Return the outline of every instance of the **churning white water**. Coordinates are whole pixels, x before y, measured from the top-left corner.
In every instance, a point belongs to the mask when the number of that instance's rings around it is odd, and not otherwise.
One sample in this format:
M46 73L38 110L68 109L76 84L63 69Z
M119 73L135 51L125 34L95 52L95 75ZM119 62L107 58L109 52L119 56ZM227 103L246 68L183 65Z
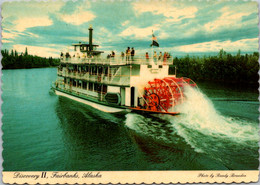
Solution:
M236 145L244 144L248 145L256 143L259 139L258 134L258 126L241 119L229 117L226 117L217 112L212 102L198 89L186 87L184 93L186 98L184 103L175 108L182 114L178 116L163 115L159 115L161 122L157 120L153 120L152 118L147 118L141 115L133 114L126 114L126 126L140 133L155 137L157 139L161 139L165 141L175 143L176 137L169 137L169 135L174 135L182 138L188 144L198 152L202 152L209 147L209 143L221 141L222 142L236 143ZM167 129L163 126L163 122L167 122ZM170 128L172 132L167 132ZM214 144L218 146L218 143Z
M183 124L187 127L198 131L207 135L222 137L226 137L234 139L237 142L241 142L249 140L258 140L258 127L246 122L243 120L235 119L230 117L226 117L217 112L213 104L203 93L196 89L190 87L186 87L184 93L187 98L187 101L178 107L178 111L184 114L183 116L179 116L176 120L170 117L164 117L173 124L177 122Z

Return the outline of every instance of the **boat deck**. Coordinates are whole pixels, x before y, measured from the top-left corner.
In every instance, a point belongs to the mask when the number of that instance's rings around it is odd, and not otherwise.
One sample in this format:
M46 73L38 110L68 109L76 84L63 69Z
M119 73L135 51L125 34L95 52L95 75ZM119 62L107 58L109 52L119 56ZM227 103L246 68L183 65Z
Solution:
M104 58L81 58L73 57L71 58L61 58L61 63L82 65L86 64L105 65L115 66L132 65L149 65L153 64L158 65L172 65L173 63L173 58L168 58L164 60L163 59L161 60L151 58L149 59L141 58L137 57L132 60L126 60L126 58L118 57L106 59Z

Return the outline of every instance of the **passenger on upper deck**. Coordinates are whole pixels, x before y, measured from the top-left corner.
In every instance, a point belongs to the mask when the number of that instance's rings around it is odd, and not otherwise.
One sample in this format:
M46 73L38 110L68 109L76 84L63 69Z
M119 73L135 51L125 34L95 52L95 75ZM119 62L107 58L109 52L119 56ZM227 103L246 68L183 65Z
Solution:
M166 65L166 63L165 63L167 60L167 54L168 56L167 52L165 52L163 58L164 65Z
M131 60L134 61L135 52L134 47L132 47L131 54Z
M69 53L68 51L65 56L67 58L71 58L70 54Z
M155 62L157 62L157 55L156 51L154 51L153 60Z
M94 56L90 53L89 52L88 58L94 58Z
M129 61L131 52L130 47L128 47L126 51L126 61Z
M115 53L116 52L112 51L111 57L115 57Z
M63 52L61 52L60 57L63 58Z
M167 59L167 52L164 52L164 57L163 55L164 60Z
M153 56L156 60L157 58L157 54L155 50L154 52L154 56Z
M160 52L159 55L158 60L161 60L162 58L162 52Z
M124 57L124 52L121 52L121 56L123 60Z
M149 55L147 51L145 56L147 60L148 58L149 60Z

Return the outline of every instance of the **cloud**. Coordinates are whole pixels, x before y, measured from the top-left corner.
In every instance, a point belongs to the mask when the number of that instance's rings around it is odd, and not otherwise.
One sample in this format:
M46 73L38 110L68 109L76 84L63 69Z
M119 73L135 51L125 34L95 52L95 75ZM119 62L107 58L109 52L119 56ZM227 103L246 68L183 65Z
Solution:
M135 2L133 3L133 7L137 14L138 15L139 15L146 12L150 12L156 15L162 14L166 17L167 17L166 21L169 22L178 22L184 19L189 18L194 18L195 16L195 14L198 10L198 8L194 6L185 6L178 4L180 3L164 2L160 1L151 3L149 3L146 1L143 1L139 2Z
M2 40L2 43L12 43L14 41L6 40Z
M20 36L31 36L37 38L39 38L39 36L33 33L29 32L22 32L24 33L20 32L14 31L7 29L6 29L2 31L2 38L5 39L12 40L17 37Z
M3 29L2 34L2 38L5 39L12 39L16 37L17 35L18 34L14 33L5 32Z
M236 8L232 7L225 7L220 10L220 11L222 14L221 16L214 21L212 21L204 25L206 30L206 31L210 32L214 31L218 31L224 27L228 27L241 26L241 21L243 16L247 16L251 14L252 13L251 11L247 11L247 9L239 9L239 12Z
M221 50L219 49L223 49L226 51L232 52L237 51L240 49L243 51L254 51L258 50L258 38L253 38L251 39L244 39L238 40L233 42L229 40L225 41L221 41L223 42L217 40L213 41L200 43L194 44L186 45L175 47L172 49L176 51L191 53L192 52L215 52Z
M20 18L17 20L13 22L17 25L15 26L17 31L22 32L26 30L28 28L40 26L49 26L53 24L52 20L48 19L50 18L46 16L44 17L40 17L34 18L28 17L30 18Z
M120 25L125 26L128 24L129 24L129 22L131 21L127 20L125 21Z
M38 37L39 36L35 34L30 32L24 32L29 28L30 28L42 26L49 26L53 24L53 21L50 19L49 14L55 13L59 11L59 10L64 4L65 3L61 1L53 2L55 1L41 2L31 1L29 2L7 2L3 3L2 8L2 12L3 20L2 25L3 23L3 36L6 38L14 39L17 37L25 34L25 35L34 37Z
M17 2L4 2L2 6L2 16L5 18L9 17L13 17L24 18L29 17L33 18L45 16L49 14L58 12L60 9L64 4L64 2L62 1L50 1L46 2L42 1L41 2L33 1L23 1Z
M97 17L90 11L89 11L79 10L81 11L76 11L72 14L60 14L59 16L64 22L75 25L80 25L86 22L88 22L92 20Z
M137 39L146 39L149 35L151 38L152 30L154 30L155 31L159 29L159 25L155 25L148 27L144 28L140 28L133 26L131 26L121 32L121 33L118 35L122 37L133 36Z
M58 49L42 47L36 46L23 45L17 44L19 45L13 45L13 49L19 52L24 52L26 47L27 47L28 51L29 54L31 55L35 55L43 57L51 57L49 56L55 57L59 57L59 54L58 54L60 51Z

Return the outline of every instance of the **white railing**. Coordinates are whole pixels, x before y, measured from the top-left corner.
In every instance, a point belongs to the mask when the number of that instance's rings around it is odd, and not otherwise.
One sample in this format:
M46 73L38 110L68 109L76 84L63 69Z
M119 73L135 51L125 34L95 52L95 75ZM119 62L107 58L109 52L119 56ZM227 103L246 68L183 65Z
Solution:
M147 65L155 63L155 64L162 65L169 65L173 63L173 59L172 57L168 58L163 58L159 60L157 56L156 58L151 57L148 59L147 59L143 56L134 56L132 59L131 56L128 60L126 57L122 57L118 56L120 57L113 57L105 59L103 58L80 58L74 57L68 58L62 57L61 60L62 63L81 64L91 64L110 65L118 65L137 64L145 64Z
M92 90L92 91L85 89L81 87L76 87L71 85L58 83L57 89L58 88L65 91L72 93L74 93L78 95L82 95L86 97L91 97L97 99L101 101L105 101L104 100L105 93L104 92L96 91Z
M79 72L68 72L67 70L61 71L63 72L58 71L58 74L62 75L63 77L67 77L79 80L85 80L93 82L97 82L101 83L117 85L130 85L130 76L128 75L119 75L116 73L115 75L111 75L99 74L100 75L87 73Z

